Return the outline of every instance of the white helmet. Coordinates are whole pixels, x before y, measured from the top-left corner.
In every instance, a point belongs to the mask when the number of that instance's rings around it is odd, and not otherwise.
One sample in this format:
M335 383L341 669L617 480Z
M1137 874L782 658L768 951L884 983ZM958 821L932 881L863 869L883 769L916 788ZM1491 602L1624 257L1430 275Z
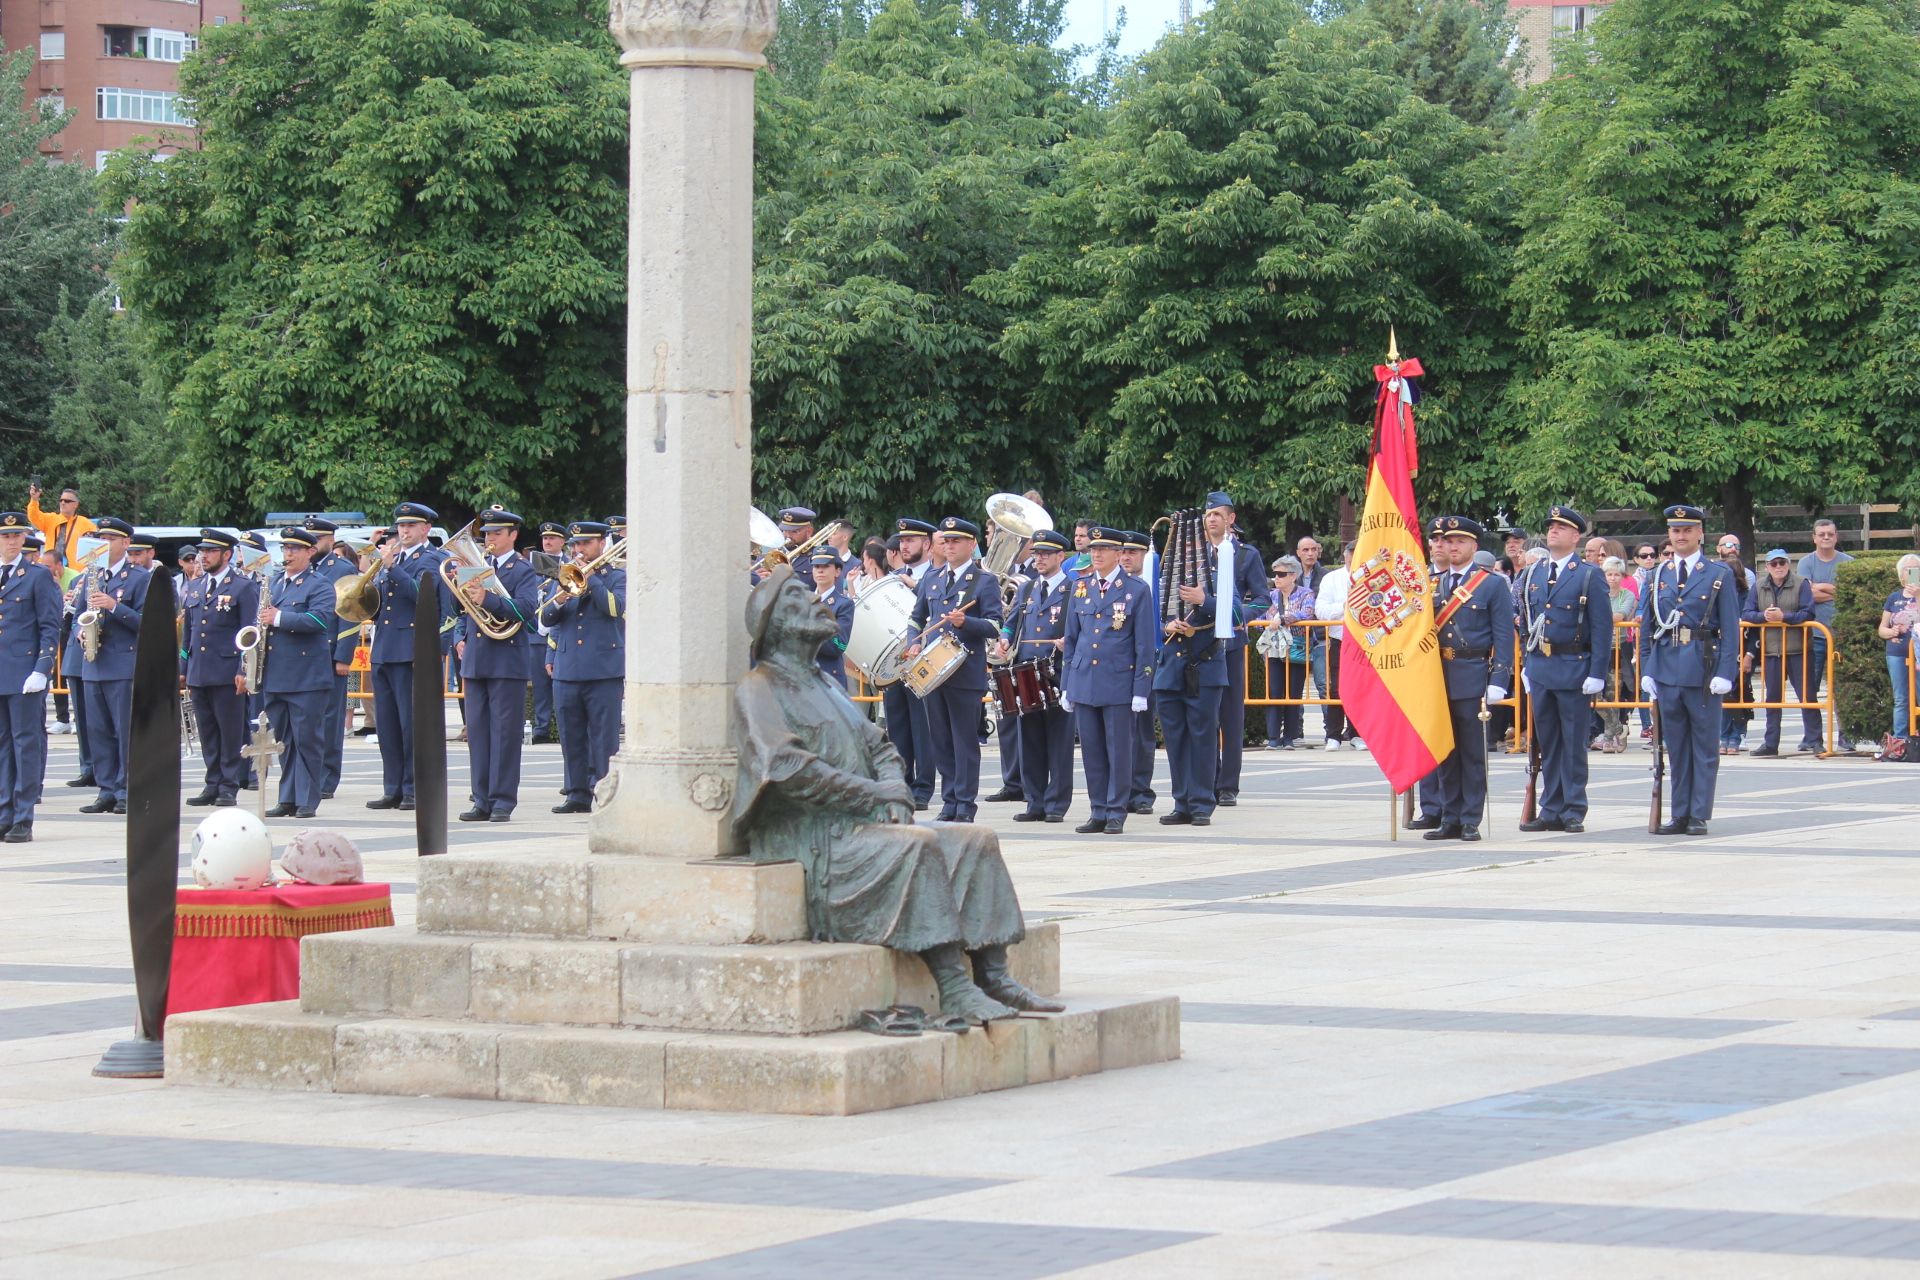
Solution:
M229 808L215 812L199 824L192 839L192 869L195 880L203 888L230 890L251 890L266 886L271 880L272 845L264 824L252 813L236 808Z

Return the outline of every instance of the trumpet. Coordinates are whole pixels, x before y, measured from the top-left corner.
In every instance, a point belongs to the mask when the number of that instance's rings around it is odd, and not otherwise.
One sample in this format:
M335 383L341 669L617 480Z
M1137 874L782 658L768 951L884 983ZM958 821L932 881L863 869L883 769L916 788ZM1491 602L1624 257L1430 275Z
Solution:
M496 641L509 640L523 629L524 624L518 617L511 620L499 616L468 598L464 588L475 582L491 585L497 594L507 594L473 534L478 525L478 517L449 539L443 549L449 554L438 565L438 573L458 604L474 622L481 634Z
M624 567L627 539L615 539L601 555L586 563L569 562L561 563L551 575L565 593L572 597L578 597L586 592L591 575L606 567Z

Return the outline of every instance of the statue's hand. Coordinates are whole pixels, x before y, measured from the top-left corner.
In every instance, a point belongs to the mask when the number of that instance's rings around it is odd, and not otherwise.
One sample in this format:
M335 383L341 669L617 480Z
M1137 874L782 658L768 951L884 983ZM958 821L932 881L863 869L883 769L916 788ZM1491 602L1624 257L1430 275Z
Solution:
M887 823L897 825L912 825L914 820L914 812L912 804L908 802L892 802L886 806L883 820Z
M910 786L902 778L875 782L875 793L880 804L887 807L900 804L907 804L910 813L913 797Z

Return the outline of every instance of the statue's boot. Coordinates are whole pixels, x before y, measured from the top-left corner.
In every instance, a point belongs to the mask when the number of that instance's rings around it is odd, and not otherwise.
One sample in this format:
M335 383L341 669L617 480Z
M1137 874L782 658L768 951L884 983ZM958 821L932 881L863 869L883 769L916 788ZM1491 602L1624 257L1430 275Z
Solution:
M970 978L965 953L957 943L949 943L919 953L935 979L941 1000L941 1009L945 1013L962 1017L974 1024L1017 1017L1017 1011L988 996Z
M996 945L981 948L971 954L976 985L989 997L1014 1009L1027 1012L1056 1013L1065 1011L1065 1005L1038 995L1013 978L1009 970L1007 946Z

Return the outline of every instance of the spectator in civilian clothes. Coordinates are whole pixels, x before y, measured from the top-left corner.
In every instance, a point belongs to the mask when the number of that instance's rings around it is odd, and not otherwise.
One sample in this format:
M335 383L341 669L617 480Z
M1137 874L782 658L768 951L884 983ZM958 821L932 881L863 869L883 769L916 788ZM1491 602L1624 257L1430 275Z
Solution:
M1910 715L1908 665L1915 624L1920 621L1920 555L1910 554L1901 557L1896 566L1901 587L1886 599L1877 632L1886 643L1886 660L1893 693L1893 737L1905 739L1909 737Z
M1720 561L1732 572L1732 580L1739 593L1736 607L1744 612L1753 593L1756 577L1741 558L1741 544L1737 535L1723 534L1718 541L1716 548ZM1722 755L1738 755L1743 747L1745 730L1752 716L1751 710L1723 708L1720 747ZM1735 694L1743 701L1751 701L1752 650L1743 647L1735 680Z
M1812 585L1815 621L1830 629L1834 622L1834 595L1838 565L1852 561L1853 556L1838 550L1839 528L1830 518L1815 521L1812 530L1815 551L1801 557L1795 569L1799 576ZM1809 661L1816 687L1825 677L1829 636L1814 627L1810 632L1811 647ZM1813 737L1803 744L1817 750L1824 732L1823 718L1815 711ZM1849 746L1841 742L1836 744L1838 750L1847 751Z
M1346 549L1342 568L1327 573L1316 593L1315 617L1335 624L1323 629L1327 634L1326 649L1329 684L1326 696L1333 700L1324 707L1327 750L1338 750L1344 740L1352 750L1365 750L1365 743L1354 735L1339 703L1340 677L1340 650L1344 635L1343 619L1345 615L1353 548L1350 544Z
M1611 701L1633 700L1634 691L1639 687L1633 668L1634 631L1615 626L1612 631L1613 658L1609 670L1609 687L1603 691L1601 700ZM1608 555L1602 563L1609 591L1610 612L1615 623L1632 620L1639 612L1638 596L1627 587L1629 572L1623 558ZM1608 754L1625 751L1625 716L1620 708L1600 709L1602 725L1600 749Z
M1742 622L1760 626L1755 642L1761 659L1764 702L1781 702L1785 683L1790 683L1797 701L1808 702L1804 689L1817 682L1817 676L1806 668L1805 631L1800 625L1813 619L1812 586L1793 572L1786 550L1776 549L1766 554L1766 574L1758 581L1742 614ZM1763 742L1752 754L1757 757L1777 757L1782 715L1777 707L1766 710ZM1819 732L1817 712L1802 710L1803 734ZM1813 748L1803 743L1798 750L1809 753ZM1759 624L1791 624L1781 628Z
M1308 634L1317 628L1297 627L1294 623L1315 617L1315 591L1301 582L1302 563L1294 556L1282 556L1271 564L1273 586L1266 616L1270 625L1261 635L1284 635L1284 658L1266 657L1268 697L1302 698L1308 667ZM1297 705L1267 707L1267 750L1292 750L1303 735L1304 707ZM1266 641L1263 653L1282 647L1274 641Z

